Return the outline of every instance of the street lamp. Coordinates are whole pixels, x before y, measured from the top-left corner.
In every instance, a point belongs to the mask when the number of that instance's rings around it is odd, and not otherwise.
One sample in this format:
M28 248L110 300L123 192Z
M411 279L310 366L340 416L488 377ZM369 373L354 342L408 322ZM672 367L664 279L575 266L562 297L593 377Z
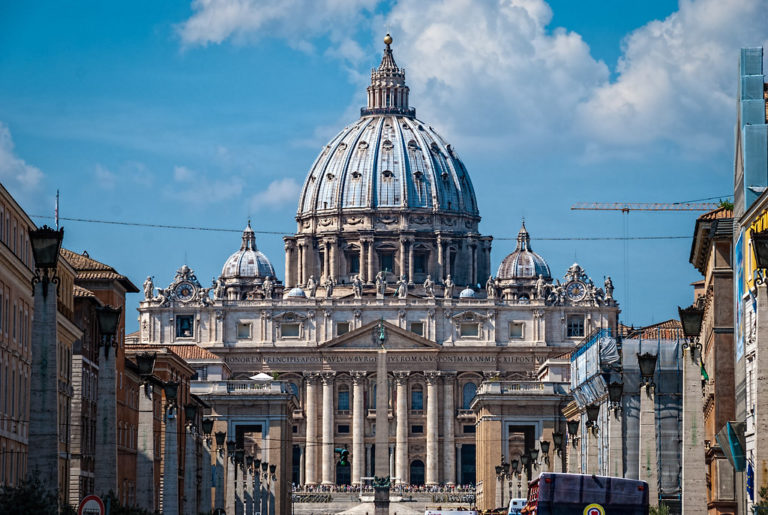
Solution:
M197 406L193 404L186 404L184 408L185 418L187 423L190 427L194 427L196 425L195 422L197 411Z
M235 459L234 453L235 451L235 441L231 440L230 440L226 442L226 446L227 454L234 463Z
M37 282L42 282L43 298L47 297L49 281L58 284L58 278L56 274L57 264L63 236L63 228L56 230L45 225L41 228L29 230L29 236L35 264L35 274L32 279L33 288Z
M567 426L568 434L571 438L573 447L577 446L576 445L576 440L580 424L580 419L575 419L573 420L567 420Z
M692 348L701 351L701 345L699 341L703 319L704 309L698 305L692 305L684 309L678 306L679 315L684 335L688 341L683 343L683 349Z
M653 389L655 386L653 379L655 371L657 359L657 355L649 353L638 354L637 353L637 359L641 374L641 386L648 386Z
M115 346L115 338L119 323L120 315L122 311L121 307L114 308L108 305L96 308L97 314L97 319L102 340L102 344L105 348L105 357L108 356L110 347Z
M621 410L621 404L624 384L621 382L612 382L607 385L608 395L610 403L610 410Z
M163 387L165 395L169 408L172 408L176 406L178 392L179 382L169 382L165 383Z
M764 275L762 270L768 268L768 229L758 232L752 232L751 238L752 246L755 258L756 272L759 277L755 280L759 284L764 284L765 280Z
M209 437L210 437L213 427L214 423L214 419L207 419L207 418L202 421L201 425L203 433L204 434Z
M509 463L505 462L502 455L502 460L501 464L495 467L496 475L500 485L501 489L501 504L503 508L505 506L504 497L504 481L508 481L510 476L509 473L510 467Z
M600 408L600 404L591 404L586 406L585 411L586 409L587 418L586 427L591 428L593 433L596 434L598 431L597 421L599 414Z
M564 437L563 433L559 431L555 431L552 435L553 443L556 451L559 457L561 454L561 449L563 441L563 437Z

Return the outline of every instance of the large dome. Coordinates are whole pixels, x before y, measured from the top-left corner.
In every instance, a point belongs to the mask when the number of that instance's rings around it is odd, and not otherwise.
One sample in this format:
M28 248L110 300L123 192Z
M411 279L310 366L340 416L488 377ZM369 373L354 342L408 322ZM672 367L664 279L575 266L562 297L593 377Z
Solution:
M530 243L530 237L523 221L522 227L518 233L516 249L503 260L499 267L497 274L497 279L503 281L507 280L530 279L536 279L540 275L546 279L550 279L551 275L549 267L545 260L539 255L531 250Z
M368 107L361 110L362 117L355 123L345 128L324 147L310 170L303 187L298 207L299 218L317 213L386 208L390 210L422 210L478 216L476 197L467 171L454 149L429 125L415 118L415 109L408 107L408 89L405 84L404 71L395 64L390 44L387 43L381 65L372 71L371 85L368 89Z
M243 232L241 248L229 257L225 263L222 270L222 279L236 278L240 279L247 278L258 278L263 279L270 275L273 280L275 277L275 272L272 265L266 256L257 249L255 242L255 235L250 225L250 220L247 226Z

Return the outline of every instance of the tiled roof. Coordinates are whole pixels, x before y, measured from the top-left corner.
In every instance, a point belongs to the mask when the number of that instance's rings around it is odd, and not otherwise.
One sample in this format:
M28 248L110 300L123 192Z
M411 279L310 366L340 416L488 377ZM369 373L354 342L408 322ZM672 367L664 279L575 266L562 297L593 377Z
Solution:
M638 328L626 336L633 339L656 340L660 339L673 340L684 339L681 322L677 319L671 319L666 321L644 327Z
M93 259L85 252L82 254L78 254L70 250L62 248L60 254L77 272L76 279L85 280L99 280L116 281L121 282L128 292L139 292L138 288L125 276L117 272L114 268Z
M73 293L74 297L85 298L95 298L94 293L87 289L77 285L74 285L73 289Z
M721 207L703 214L698 217L699 220L710 220L726 218L733 218L733 213L732 209L728 209L725 207Z
M167 348L176 355L185 360L210 360L221 361L220 357L205 349L197 345L191 344L177 344L175 345L168 345Z

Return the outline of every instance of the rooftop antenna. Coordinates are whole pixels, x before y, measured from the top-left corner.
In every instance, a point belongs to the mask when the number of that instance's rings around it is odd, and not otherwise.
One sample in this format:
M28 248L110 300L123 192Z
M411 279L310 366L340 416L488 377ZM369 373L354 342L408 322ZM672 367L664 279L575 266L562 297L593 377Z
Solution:
M57 231L59 228L59 192L58 188L56 192L55 205L55 211L54 215L55 221L55 227Z

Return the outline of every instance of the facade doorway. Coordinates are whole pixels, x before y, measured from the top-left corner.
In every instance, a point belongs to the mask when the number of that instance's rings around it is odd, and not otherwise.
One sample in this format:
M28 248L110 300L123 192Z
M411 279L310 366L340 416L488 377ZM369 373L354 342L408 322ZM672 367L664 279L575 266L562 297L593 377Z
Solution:
M349 464L342 466L337 461L336 466L336 485L351 485L351 468Z
M425 469L423 461L419 460L414 460L410 465L410 485L423 485L425 480Z
M476 444L463 444L461 447L461 459L460 482L463 485L470 484L474 484L476 480Z

